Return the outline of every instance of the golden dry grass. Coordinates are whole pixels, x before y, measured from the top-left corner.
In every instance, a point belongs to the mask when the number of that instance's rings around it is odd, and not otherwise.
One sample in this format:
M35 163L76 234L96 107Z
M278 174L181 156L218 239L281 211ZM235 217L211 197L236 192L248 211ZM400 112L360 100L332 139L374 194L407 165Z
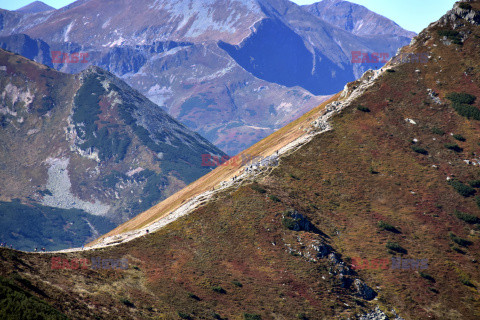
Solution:
M240 163L228 163L228 165L219 166L214 170L188 185L184 188L168 198L164 200L148 210L140 214L89 244L93 245L105 237L113 236L130 231L145 227L161 219L178 208L186 201L196 196L217 186L223 181L229 180L240 172L242 167ZM251 157L265 157L270 155L305 134L304 128L309 127L311 122L321 115L325 106L338 98L339 93L313 109L284 127L275 132L239 154Z

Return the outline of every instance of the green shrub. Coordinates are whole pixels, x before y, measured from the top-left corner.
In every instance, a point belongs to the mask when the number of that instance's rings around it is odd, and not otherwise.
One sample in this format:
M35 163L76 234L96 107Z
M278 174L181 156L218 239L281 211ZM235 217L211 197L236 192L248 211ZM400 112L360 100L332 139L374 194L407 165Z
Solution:
M470 105L474 103L476 99L477 98L473 95L465 93L460 93L454 92L446 95L446 98L449 99L452 103L463 104L468 104Z
M398 228L397 230L394 226L387 223L383 221L379 221L378 223L378 227L383 230L390 231L390 232L399 233Z
M411 146L412 150L420 154L427 155L428 153L428 151L426 149L419 147L415 145Z
M450 239L457 244L464 247L467 247L473 244L474 243L470 241L457 236L454 233L450 232L449 235Z
M121 302L128 307L133 308L136 306L130 301L127 299L123 298L119 300L121 301L119 302Z
M469 105L461 104L453 104L453 108L457 111L458 114L469 119L480 120L480 111L477 107Z
M462 275L460 279L461 283L467 286L471 287L475 287L475 286L466 275Z
M292 179L299 180L301 179L296 176L292 174L289 174L289 175Z
M211 315L213 319L222 320L221 316L217 313L216 312L212 312Z
M460 248L455 245L451 245L451 249L457 252L458 253L462 254L466 254L466 252Z
M398 243L394 242L387 242L386 247L387 249L400 253L406 254L407 252L407 250L400 246Z
M474 188L480 188L480 180L473 180L469 182L469 185Z
M452 150L456 152L460 152L464 150L456 144L454 143L446 143L448 144L444 144L445 148L450 149L448 150Z
M478 207L480 208L480 197L478 196L476 196L475 199L477 206Z
M270 195L269 197L272 201L277 202L281 202L281 201L278 197L274 195Z
M233 284L238 287L243 287L242 283L236 280L235 280L231 282L233 283Z
M226 291L220 286L213 286L212 289L215 292L222 294L226 294Z
M396 71L393 69L387 69L386 71L390 73L394 73Z
M250 187L252 189L260 193L266 193L266 190L263 188L257 183L253 183Z
M472 8L472 6L470 4L462 2L462 3L459 4L459 8L467 10L471 10Z
M450 180L449 183L458 193L464 197L468 197L474 195L476 190L469 186L464 184L461 182L457 180Z
M432 282L435 282L435 279L430 275L426 273L422 272L420 272L420 276Z
M454 134L453 137L455 139L459 141L462 141L463 142L467 140L461 135L459 134Z
M443 130L437 127L434 127L431 129L432 133L439 135L443 135L446 133Z
M461 45L462 44L462 40L459 32L452 30L439 30L437 31L439 35L439 36L444 37L444 36L448 38L448 39L452 41L452 43Z
M454 213L456 217L462 220L467 223L471 224L480 223L480 218L479 218L475 216L464 212L458 211L456 210Z
M286 228L290 230L292 230L294 229L296 225L296 221L292 218L288 217L284 217L282 220L282 225Z
M368 112L366 113L370 112L370 109L367 107L365 107L361 105L357 106L357 108L358 110L364 112Z
M262 319L261 315L255 314L244 313L244 320L260 320Z
M189 315L191 314L180 312L178 312L178 316L183 319L190 320L193 318Z
M201 300L198 296L192 293L188 293L188 297L198 301Z

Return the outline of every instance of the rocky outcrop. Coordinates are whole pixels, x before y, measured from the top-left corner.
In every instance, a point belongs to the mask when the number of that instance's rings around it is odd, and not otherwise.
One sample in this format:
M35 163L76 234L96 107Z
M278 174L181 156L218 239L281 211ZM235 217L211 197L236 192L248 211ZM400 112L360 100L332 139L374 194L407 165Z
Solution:
M462 0L464 1L458 2L454 5L453 9L450 10L436 22L431 24L430 26L441 25L439 26L444 26L450 23L452 23L453 30L454 29L465 25L465 22L469 23L473 25L480 25L480 11L474 10L468 3L474 1L466 0Z
M366 300L372 300L376 295L375 291L367 285L361 280L357 278L358 279L355 279L353 284L358 295L362 298Z

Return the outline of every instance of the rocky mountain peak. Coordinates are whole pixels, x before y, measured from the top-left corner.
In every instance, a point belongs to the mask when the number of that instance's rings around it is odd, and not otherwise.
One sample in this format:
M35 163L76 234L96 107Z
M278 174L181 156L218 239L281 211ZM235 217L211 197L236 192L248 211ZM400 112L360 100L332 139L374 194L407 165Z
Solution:
M55 8L48 5L41 1L35 1L27 5L16 10L17 12L26 13L35 13L44 12L48 11L55 10Z

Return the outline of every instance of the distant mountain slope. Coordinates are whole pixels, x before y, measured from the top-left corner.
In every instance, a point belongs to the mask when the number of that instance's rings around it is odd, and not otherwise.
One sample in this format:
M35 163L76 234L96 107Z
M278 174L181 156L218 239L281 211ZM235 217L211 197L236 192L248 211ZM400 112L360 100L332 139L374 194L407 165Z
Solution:
M385 52L392 56L398 48L410 42L410 36L386 33L375 37L352 34L327 22L288 0L219 1L130 0L119 2L92 0L82 0L50 13L38 14L31 17L11 17L8 12L3 13L9 22L0 31L2 47L17 52L19 48L9 36L21 33L48 43L51 51L88 53L88 63L56 63L52 65L58 70L71 73L79 72L91 64L97 65L117 75L190 128L201 134L231 155L236 154L322 102L327 96L342 89L344 84L360 76L366 69L380 67L382 63L352 63L352 51Z
M41 1L35 1L27 5L16 10L15 11L23 13L36 13L54 10L56 9L46 4Z
M392 35L411 38L415 36L415 33L405 30L393 21L371 11L361 5L342 0L324 0L313 4L302 6L304 9L325 21L335 26L343 29L353 34L361 36L376 35Z
M111 74L96 67L91 67L76 75L64 74L9 52L0 50L0 64L1 68L0 88L3 93L0 99L0 139L3 150L0 154L0 200L9 201L17 197L23 203L63 209L78 209L90 214L104 216L118 223L144 210L209 171L208 167L202 166L202 154L225 155L206 140L174 120L159 107L118 79ZM48 247L60 248L59 243L44 244ZM1 231L5 237L10 231L6 228ZM76 241L85 241L85 237Z

